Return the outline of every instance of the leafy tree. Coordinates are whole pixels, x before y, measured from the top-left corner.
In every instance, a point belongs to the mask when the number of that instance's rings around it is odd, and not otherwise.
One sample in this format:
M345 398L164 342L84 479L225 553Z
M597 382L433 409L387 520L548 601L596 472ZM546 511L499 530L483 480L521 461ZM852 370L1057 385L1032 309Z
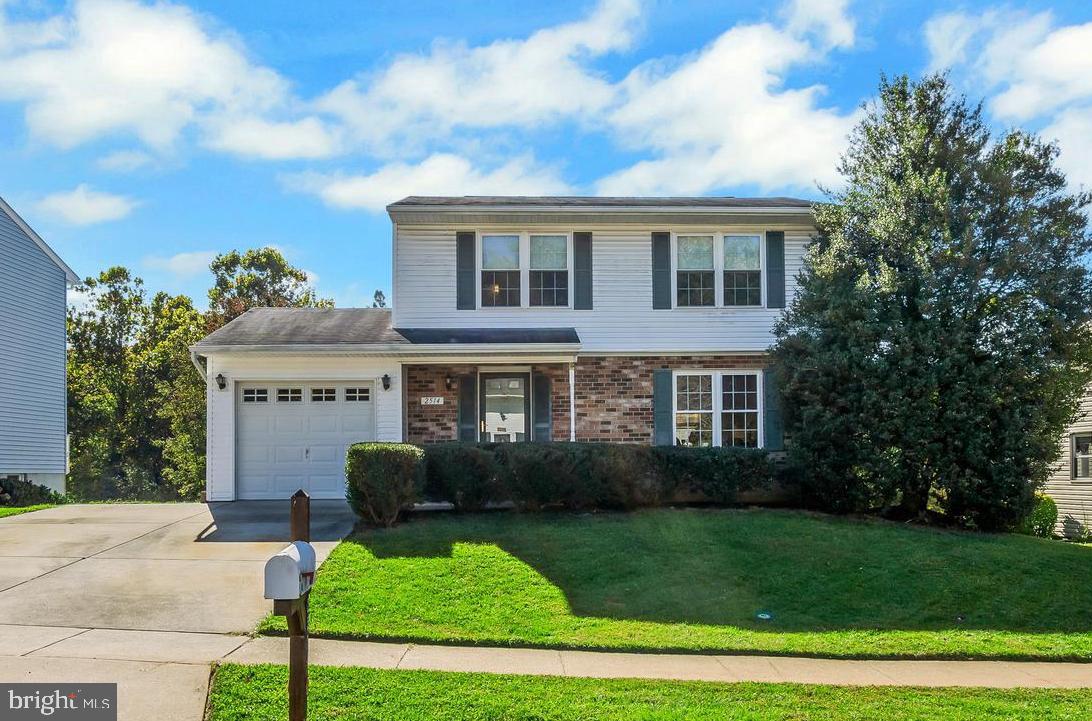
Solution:
M218 255L211 263L210 268L214 276L214 286L209 291L208 329L212 330L225 324L253 307L332 307L331 299L319 298L311 285L305 272L292 266L276 248L266 247L248 250L243 253L236 251Z
M387 304L385 294L382 290L377 289L374 293L373 297L373 301L372 308L386 308Z
M906 77L882 80L879 95L853 133L839 167L846 184L817 209L818 236L811 247L795 301L777 328L773 357L780 377L791 455L805 473L805 489L814 503L835 511L879 511L919 519L931 509L941 510L950 522L979 529L1008 529L1026 516L1034 502L1034 493L1056 461L1060 434L1077 412L1077 401L1092 377L1092 282L1086 262L1092 247L1087 214L1092 195L1067 191L1066 177L1056 168L1057 147L1016 129L994 137L982 118L981 109L954 95L943 74L912 82Z

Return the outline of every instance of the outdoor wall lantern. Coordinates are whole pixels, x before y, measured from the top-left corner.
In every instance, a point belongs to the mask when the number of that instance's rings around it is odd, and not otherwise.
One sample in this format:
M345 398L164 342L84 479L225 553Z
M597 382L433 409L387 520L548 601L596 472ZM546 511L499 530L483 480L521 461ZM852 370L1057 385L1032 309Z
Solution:
M391 384L391 376L388 374L383 374L382 379L383 390L390 390Z
M453 390L455 384L455 380L453 376L447 375L444 380L445 387L448 391Z
M226 379L222 373L215 376L215 381L217 386L220 390L224 390L226 386Z

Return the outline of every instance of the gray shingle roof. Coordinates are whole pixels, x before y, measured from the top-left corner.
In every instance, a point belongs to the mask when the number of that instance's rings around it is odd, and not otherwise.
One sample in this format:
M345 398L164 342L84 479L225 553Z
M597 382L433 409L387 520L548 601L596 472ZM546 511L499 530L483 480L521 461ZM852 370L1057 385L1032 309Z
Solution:
M199 341L194 348L265 346L298 346L302 348L317 345L404 345L410 351L414 345L537 344L577 344L581 341L574 328L485 328L395 329L391 327L391 313L389 309L354 308L323 309L299 308L254 308Z
M716 197L600 197L578 196L410 196L389 205L387 209L412 208L425 206L446 207L589 207L593 208L606 207L630 208L651 207L740 208L810 208L814 201L788 197L745 198L728 196Z

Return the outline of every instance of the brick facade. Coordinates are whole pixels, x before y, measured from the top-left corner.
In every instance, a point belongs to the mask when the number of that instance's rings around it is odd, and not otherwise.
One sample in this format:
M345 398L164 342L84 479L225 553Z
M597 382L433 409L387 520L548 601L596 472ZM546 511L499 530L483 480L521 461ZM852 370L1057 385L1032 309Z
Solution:
M766 366L765 357L753 355L695 355L691 356L608 356L579 358L575 368L576 440L581 441L600 441L638 443L651 443L653 439L652 374L655 369L760 369ZM403 365L403 384L405 391L404 437L407 442L420 443L455 440L458 434L458 375L489 369L484 365ZM552 437L554 441L567 441L570 435L568 369L566 364L532 365L532 373L544 373L551 377ZM424 396L444 397L443 405L421 406L420 399ZM454 380L449 390L445 380L449 376Z

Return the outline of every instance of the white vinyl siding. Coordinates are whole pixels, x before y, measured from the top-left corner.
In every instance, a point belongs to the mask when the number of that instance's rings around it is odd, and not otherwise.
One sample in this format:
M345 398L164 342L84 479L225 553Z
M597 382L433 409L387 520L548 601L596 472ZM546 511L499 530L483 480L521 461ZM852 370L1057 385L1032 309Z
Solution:
M394 327L575 327L582 341L582 353L763 352L772 343L772 327L782 310L750 307L699 307L668 311L652 309L651 232L664 227L571 227L575 230L592 232L594 311L544 307L492 308L464 311L456 310L455 230L475 230L481 233L493 232L488 228L401 226L396 227ZM810 231L802 228L785 230L786 300L791 303ZM733 233L756 234L764 229L722 227L718 230L674 228L676 232L691 234ZM529 227L527 232L548 234L556 231L556 226Z
M42 474L51 478L66 473L66 273L4 212L0 210L0 474Z
M1092 532L1092 478L1073 477L1073 435L1092 434L1092 387L1082 400L1080 410L1081 416L1067 431L1059 441L1059 459L1044 487L1044 492L1054 499L1058 507L1058 521L1057 532L1069 536Z

